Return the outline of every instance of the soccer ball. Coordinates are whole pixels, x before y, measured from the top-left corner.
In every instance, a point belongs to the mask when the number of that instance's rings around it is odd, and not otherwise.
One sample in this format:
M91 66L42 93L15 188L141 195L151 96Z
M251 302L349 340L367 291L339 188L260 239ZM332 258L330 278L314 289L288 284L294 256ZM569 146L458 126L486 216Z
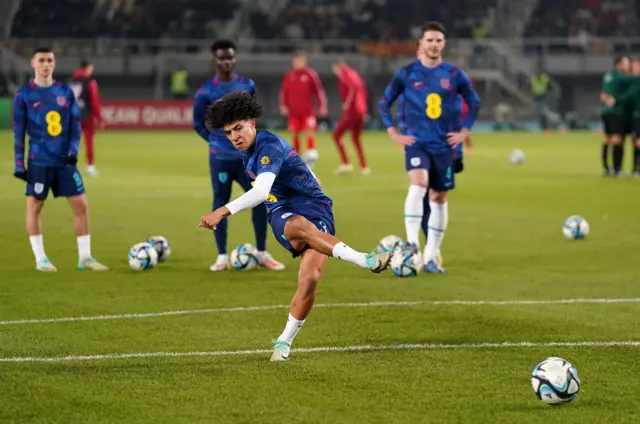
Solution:
M538 398L543 402L547 404L553 405L571 401L576 398L580 388L580 381L577 371L572 364L562 358L554 357L550 357L537 364L533 370L531 381L532 387Z
M402 239L395 235L388 235L380 240L378 245L376 249L377 253L390 252L396 247L402 244Z
M133 270L139 271L151 269L157 264L158 256L156 251L150 243L146 242L142 242L134 245L130 250L128 256L128 263Z
M151 236L147 241L147 243L151 244L156 251L157 252L158 262L162 262L166 260L170 256L171 252L171 248L169 243L165 237L159 236Z
M571 216L564 222L562 230L563 234L566 238L570 240L583 239L588 236L590 231L590 227L586 220L582 217L578 215Z
M249 243L239 245L233 249L230 255L230 262L231 266L237 270L249 270L257 268L258 264L257 249Z
M394 249L390 263L393 275L400 277L413 277L417 276L420 270L422 263L419 253L415 245L407 243L399 245Z
M317 150L315 149L310 149L303 152L303 159L310 167L314 165L318 160L319 158L319 154Z
M509 159L510 163L518 165L522 164L525 160L525 156L524 152L520 149L516 149L511 152Z

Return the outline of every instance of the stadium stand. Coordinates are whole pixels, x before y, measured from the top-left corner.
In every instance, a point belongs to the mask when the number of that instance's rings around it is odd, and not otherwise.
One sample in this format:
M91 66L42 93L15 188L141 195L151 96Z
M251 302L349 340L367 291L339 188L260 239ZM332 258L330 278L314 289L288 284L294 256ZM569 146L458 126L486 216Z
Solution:
M415 38L416 32L426 20L439 20L449 28L452 36L469 38L479 25L490 26L495 0L434 0L418 2L407 0L290 0L275 1L217 0L213 8L208 0L58 0L54 9L47 0L23 0L12 27L12 37L68 37L72 38L97 37L155 38L160 37L182 38L245 37L260 39L358 39L379 40Z

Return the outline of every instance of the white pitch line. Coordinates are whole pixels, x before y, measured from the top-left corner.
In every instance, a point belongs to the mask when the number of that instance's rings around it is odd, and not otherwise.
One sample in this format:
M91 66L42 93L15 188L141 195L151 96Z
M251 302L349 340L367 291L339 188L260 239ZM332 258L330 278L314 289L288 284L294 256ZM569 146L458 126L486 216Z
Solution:
M399 350L430 350L519 348L566 347L570 348L579 347L640 347L640 341L581 341L579 342L512 342L492 343L432 344L365 345L347 346L330 346L292 349L292 353L346 352L357 352ZM266 355L273 351L269 349L256 349L254 350L212 351L190 352L147 352L118 354L78 355L73 355L53 357L14 357L0 358L0 363L49 362L69 362L99 360L110 360L163 357L205 357L228 356Z
M575 304L605 304L628 303L640 303L640 298L597 298L591 299L577 298L575 299L541 300L456 300L434 301L388 301L372 302L332 303L316 304L313 308L348 308L420 306L444 306L448 305L455 306L508 306L519 305L523 306L536 305ZM11 320L0 321L0 325L11 325L32 324L74 322L108 320L133 319L171 316L233 312L241 312L262 311L282 309L288 309L290 305L275 305L217 308L186 310L178 310L144 313L135 313L104 315L68 317L59 317Z

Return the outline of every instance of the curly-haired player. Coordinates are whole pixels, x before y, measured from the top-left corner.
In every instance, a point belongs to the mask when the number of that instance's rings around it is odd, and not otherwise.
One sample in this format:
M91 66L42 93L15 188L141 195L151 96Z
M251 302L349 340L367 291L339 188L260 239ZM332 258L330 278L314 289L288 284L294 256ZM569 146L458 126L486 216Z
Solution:
M248 92L236 92L227 95L208 108L206 114L206 125L210 130L222 128L234 147L241 152L246 172L252 181L253 188L240 197L201 217L200 226L214 231L222 220L243 210L252 208L264 201L269 212L268 218L274 234L279 243L295 257L301 256L297 289L292 301L286 327L278 339L273 341L275 346L271 361L282 361L288 359L292 342L310 312L314 302L317 287L328 257L335 257L378 273L389 267L391 253L359 253L336 238L331 199L324 194L314 174L292 147L285 140L270 132L256 129L255 120L263 115L263 107Z

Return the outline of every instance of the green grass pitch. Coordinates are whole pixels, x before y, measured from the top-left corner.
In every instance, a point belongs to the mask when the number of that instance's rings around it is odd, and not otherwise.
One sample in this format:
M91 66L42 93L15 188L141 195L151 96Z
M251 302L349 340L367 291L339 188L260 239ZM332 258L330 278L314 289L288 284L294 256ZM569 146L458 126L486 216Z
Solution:
M266 271L211 273L207 268L215 259L212 234L198 227L199 219L211 206L207 147L192 133L104 132L97 136L98 179L85 178L91 211L93 255L113 269L107 273L76 272L77 251L69 208L64 200L48 201L43 214L45 249L60 272L50 275L37 273L25 230L23 185L12 177L12 134L3 132L0 168L0 227L3 233L0 260L0 358L55 358L73 356L66 361L8 362L0 359L0 423L433 423L437 422L528 423L626 423L640 420L640 347L632 345L601 346L595 342L640 341L640 267L640 180L600 177L599 136L590 132L550 136L531 134L480 134L450 197L450 221L443 247L446 275L405 279L373 274L337 260L330 260L319 287L318 304L295 341L294 348L328 348L293 353L289 363L269 363L270 340L281 333L296 283L297 261L290 258L269 233L268 250L289 268L281 273ZM365 143L373 174L334 176L338 158L329 134L319 134L320 159L316 172L334 203L338 236L357 250L370 251L381 237L391 234L404 235L403 208L407 185L402 152L381 133L366 133ZM535 363L549 356L563 356L577 367L583 383L577 400L562 407L548 407L537 400L530 387L530 373ZM170 260L147 273L129 270L125 257L131 245L157 233L168 238L174 251ZM585 241L567 241L560 232L565 217L581 213L591 225L591 236ZM254 240L248 212L230 218L230 246ZM76 358L82 356L160 353L210 352L202 356L165 356ZM523 166L509 165L508 154L514 148L523 148L527 158ZM42 323L47 318L92 317L115 314L113 318ZM606 299L615 301L556 303L561 299ZM498 346L504 343L533 342L539 345ZM172 310L186 313L157 315ZM121 315L149 313L147 317ZM364 347L394 347L384 350Z

